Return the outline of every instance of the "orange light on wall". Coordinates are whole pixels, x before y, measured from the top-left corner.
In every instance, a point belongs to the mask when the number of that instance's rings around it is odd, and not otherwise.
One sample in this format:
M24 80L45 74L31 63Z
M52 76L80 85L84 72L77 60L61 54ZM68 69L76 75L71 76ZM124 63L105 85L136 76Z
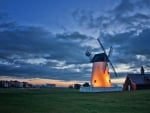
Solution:
M94 62L93 65L92 72L91 83L93 87L111 87L112 85L110 80L110 76L108 67L107 62Z

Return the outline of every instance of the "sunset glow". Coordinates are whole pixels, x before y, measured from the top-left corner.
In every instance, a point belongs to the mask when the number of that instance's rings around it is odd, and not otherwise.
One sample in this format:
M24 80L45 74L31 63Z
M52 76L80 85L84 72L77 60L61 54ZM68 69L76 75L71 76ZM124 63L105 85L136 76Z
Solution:
M57 87L69 87L67 86L72 85L76 83L84 83L81 81L69 81L57 80L51 79L37 78L22 78L14 77L0 76L0 80L5 80L9 81L13 80L11 81L16 80L22 82L27 82L32 84L35 85L50 84L56 84Z

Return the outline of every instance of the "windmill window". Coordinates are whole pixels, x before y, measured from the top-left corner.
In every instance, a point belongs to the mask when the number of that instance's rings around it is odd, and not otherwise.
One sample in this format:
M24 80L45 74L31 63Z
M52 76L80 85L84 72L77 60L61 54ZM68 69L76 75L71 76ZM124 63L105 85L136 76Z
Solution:
M94 83L96 83L96 80L94 80Z
M109 80L109 83L111 83L111 80Z

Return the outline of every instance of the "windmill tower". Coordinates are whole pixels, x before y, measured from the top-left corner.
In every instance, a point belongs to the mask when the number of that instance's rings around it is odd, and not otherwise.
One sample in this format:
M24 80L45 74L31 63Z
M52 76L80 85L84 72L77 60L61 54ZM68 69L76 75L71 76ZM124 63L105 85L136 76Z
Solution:
M112 53L112 48L110 48L110 50L108 54L109 55L107 55L104 47L99 39L97 39L103 51L103 53L95 54L94 57L91 57L91 53L90 51L86 51L86 57L87 55L90 59L90 60L93 64L92 70L91 83L92 87L97 88L99 87L108 88L112 87L110 76L108 64L109 63L112 68L114 72L115 76L117 76L117 74L114 67L111 62L109 58L111 53Z
M107 56L103 53L98 54L94 55L94 56L92 60L93 65L92 70L91 83L93 87L110 87L112 86L111 83L109 71L107 62L108 62Z

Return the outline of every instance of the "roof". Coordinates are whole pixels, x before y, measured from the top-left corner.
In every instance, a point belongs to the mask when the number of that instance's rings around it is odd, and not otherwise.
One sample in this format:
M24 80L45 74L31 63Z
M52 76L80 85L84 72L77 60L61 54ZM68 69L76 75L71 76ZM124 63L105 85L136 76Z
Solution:
M95 54L92 60L90 61L93 62L101 62L108 61L108 59L105 53L98 53L100 54Z
M145 75L137 74L128 74L127 77L129 77L131 81L137 84L150 84L150 74L143 74Z

